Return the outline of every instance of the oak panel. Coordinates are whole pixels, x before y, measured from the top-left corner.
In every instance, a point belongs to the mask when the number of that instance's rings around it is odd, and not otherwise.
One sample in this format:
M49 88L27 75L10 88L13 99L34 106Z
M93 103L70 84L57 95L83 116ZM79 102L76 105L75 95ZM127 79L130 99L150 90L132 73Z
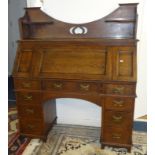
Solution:
M82 52L78 50L75 51L71 50L68 49L67 51L63 50L49 50L51 49L44 51L44 57L42 67L42 72L62 73L66 73L85 74L105 74L106 63L106 59L107 57L104 49L103 52L102 50L96 51L95 52L92 50L83 50Z

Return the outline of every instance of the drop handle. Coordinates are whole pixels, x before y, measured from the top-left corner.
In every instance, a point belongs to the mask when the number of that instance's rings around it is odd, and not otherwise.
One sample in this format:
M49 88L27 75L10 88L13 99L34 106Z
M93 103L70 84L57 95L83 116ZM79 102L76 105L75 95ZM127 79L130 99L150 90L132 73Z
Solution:
M34 125L30 124L29 123L27 127L30 129L34 129L36 127Z
M28 100L26 101L32 100L32 95L27 95L29 96L24 96L24 100Z
M123 117L121 116L117 116L113 115L112 118L114 122L118 122L122 121Z
M112 138L115 139L120 139L121 138L121 134L112 134Z
M27 82L23 82L22 84L24 88L30 88L31 87L31 83Z
M88 91L90 87L90 85L88 84L80 84L80 89L83 90Z
M117 87L112 90L114 94L115 93L122 93L124 91L124 87Z
M54 88L59 89L63 88L62 87L62 83L54 83L52 84Z
M115 107L123 107L124 105L124 101L122 100L114 100L113 103Z
M29 113L33 114L34 112L34 110L30 109L26 109L26 112Z

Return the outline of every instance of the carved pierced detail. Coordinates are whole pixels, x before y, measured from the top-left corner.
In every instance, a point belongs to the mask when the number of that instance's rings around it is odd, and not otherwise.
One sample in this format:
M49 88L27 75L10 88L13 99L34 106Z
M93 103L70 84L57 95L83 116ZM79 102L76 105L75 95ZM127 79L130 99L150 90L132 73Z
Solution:
M75 35L81 34L85 34L89 31L88 30L86 27L82 26L74 26L72 27L71 27L69 31L70 31L71 34L77 34Z

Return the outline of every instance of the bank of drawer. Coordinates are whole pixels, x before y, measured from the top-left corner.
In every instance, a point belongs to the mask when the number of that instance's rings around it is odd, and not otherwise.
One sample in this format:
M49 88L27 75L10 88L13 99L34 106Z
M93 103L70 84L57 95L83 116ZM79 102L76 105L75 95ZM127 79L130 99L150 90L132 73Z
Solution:
M130 95L135 96L135 85L130 85L132 84L129 85L125 84L127 85L123 84L104 84L102 87L105 94L109 94L124 95Z
M66 92L64 91L71 92L80 92L85 93L94 92L98 92L99 90L99 85L97 83L93 82L89 82L73 81L75 82L71 81L59 81L49 80L45 80L47 81L43 81L43 87L45 90L60 91Z
M128 111L132 111L133 109L135 99L134 98L126 97L105 97L105 101L104 108L107 110L113 110Z
M103 136L104 142L108 143L112 143L125 144L131 144L131 140L132 136L131 133L131 129L127 130L122 128L113 128L105 127L104 129Z
M118 127L120 126L126 128L130 127L133 120L133 118L132 113L121 112L111 111L105 111L104 118L104 124L107 126L114 126Z
M41 104L40 106L34 105L18 105L18 113L20 117L24 117L27 118L28 117L34 119L32 118L37 118L42 119L43 118L43 114Z
M26 134L39 135L43 133L43 122L41 122L41 121L36 119L30 120L23 118L21 119L20 120L20 132L24 134Z
M15 89L20 89L33 90L37 90L41 89L41 82L39 80L35 80L23 79L15 79L14 81Z
M27 104L25 105L32 104L40 104L41 102L41 93L37 92L17 92L16 94L17 104L20 105Z

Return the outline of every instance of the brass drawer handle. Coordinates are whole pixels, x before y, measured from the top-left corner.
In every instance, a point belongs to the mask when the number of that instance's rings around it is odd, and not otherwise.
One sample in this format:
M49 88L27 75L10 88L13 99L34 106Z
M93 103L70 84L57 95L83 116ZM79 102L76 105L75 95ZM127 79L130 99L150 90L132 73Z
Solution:
M113 88L112 92L113 90L113 93L122 93L124 91L124 87L115 87L117 88Z
M33 114L34 112L34 110L30 109L29 109L24 110L28 113L29 113Z
M28 100L26 101L31 100L32 100L32 96L31 95L29 96L24 96L24 100Z
M80 84L80 89L83 90L88 91L90 87L90 85L88 84Z
M112 134L112 138L115 139L120 139L121 138L121 134Z
M31 87L31 83L27 82L23 82L22 84L24 88L30 88Z
M34 129L36 127L34 125L30 124L29 124L26 126L30 129Z
M115 101L111 101L113 102L115 107L123 107L124 105L124 101L122 100L113 100Z
M54 83L52 84L54 88L59 89L63 88L62 87L62 83Z
M123 117L121 116L117 116L113 115L112 117L113 121L118 123L122 121Z

